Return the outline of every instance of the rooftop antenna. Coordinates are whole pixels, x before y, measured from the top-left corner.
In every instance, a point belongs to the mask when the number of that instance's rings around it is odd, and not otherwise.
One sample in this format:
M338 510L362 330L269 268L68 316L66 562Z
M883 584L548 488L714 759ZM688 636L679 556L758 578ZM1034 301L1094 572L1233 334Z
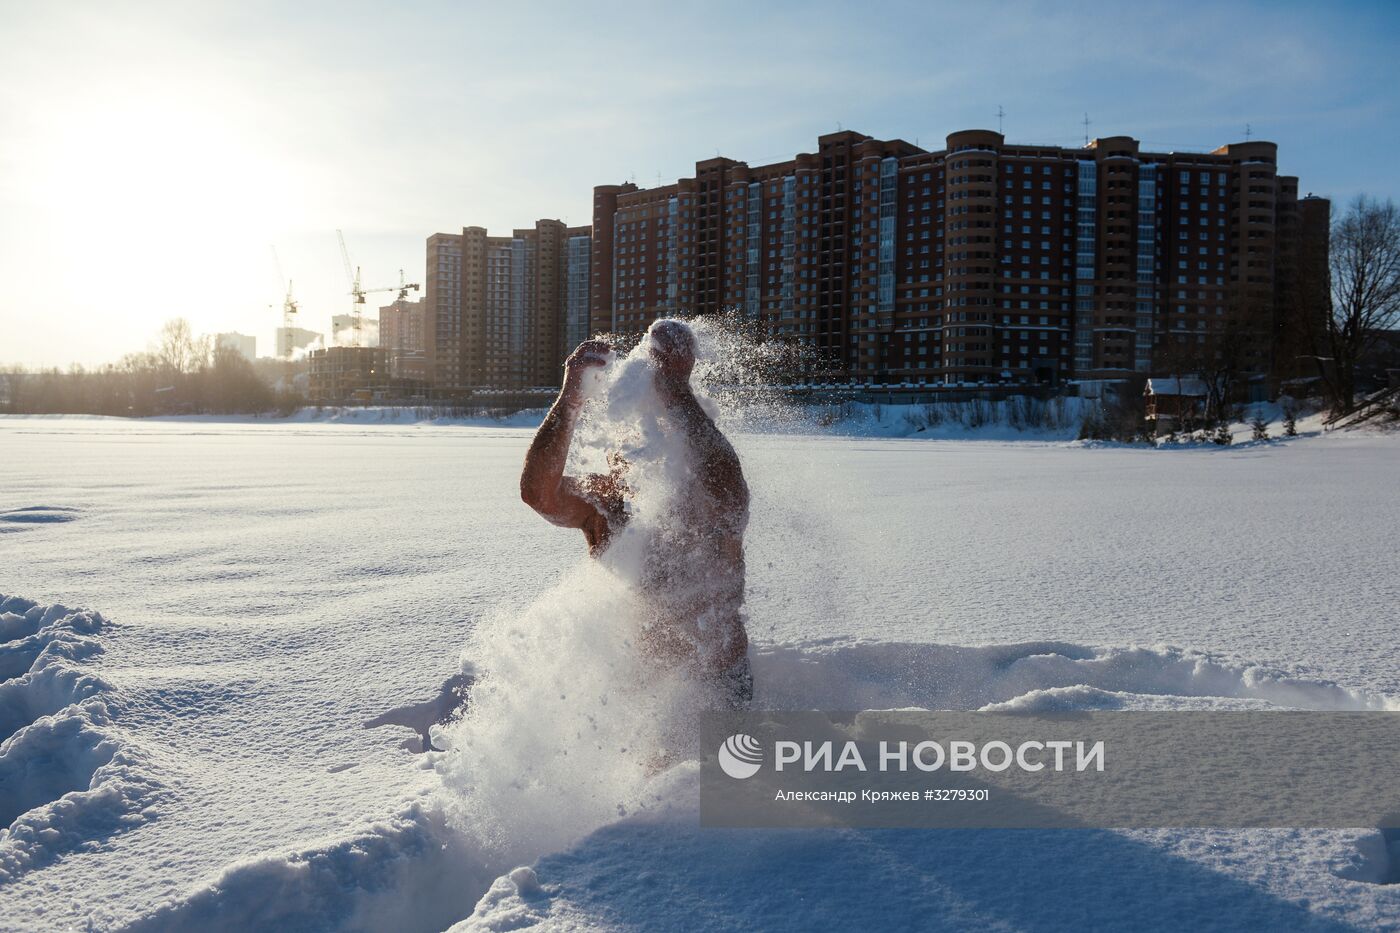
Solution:
M1003 126L1003 122L1005 114L1004 108L999 104L997 112L998 122L998 133L1004 136Z
M1089 134L1090 120L1086 111L1082 122L1085 129L1084 140L1084 144L1086 148L1089 146L1090 141Z
M1252 134L1252 130L1250 124L1246 122L1245 135L1246 142L1250 139Z

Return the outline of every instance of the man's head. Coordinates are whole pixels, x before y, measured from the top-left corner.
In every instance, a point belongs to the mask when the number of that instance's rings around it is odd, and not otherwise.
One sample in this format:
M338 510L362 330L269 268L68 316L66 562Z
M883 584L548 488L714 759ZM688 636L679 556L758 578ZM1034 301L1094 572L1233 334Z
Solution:
M650 357L662 374L673 379L688 380L694 365L697 351L697 341L690 327L679 320L664 319L653 322L648 332Z

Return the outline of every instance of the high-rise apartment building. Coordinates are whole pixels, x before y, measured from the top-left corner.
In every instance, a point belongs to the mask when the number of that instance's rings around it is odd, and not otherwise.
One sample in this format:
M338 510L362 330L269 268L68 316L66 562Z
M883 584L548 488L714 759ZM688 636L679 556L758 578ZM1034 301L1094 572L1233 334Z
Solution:
M275 331L275 341L279 357L290 358L296 350L303 350L323 341L323 334L299 327L278 327Z
M345 313L331 316L332 345L371 347L379 347L378 321L361 314Z
M570 335L570 282L575 283L574 318L584 317L577 282L588 275L577 263L588 261L589 227L570 228L558 220L539 220L533 229L516 229L511 236L490 236L483 227L465 227L460 234L437 233L428 238L425 300L428 314L432 379L439 388L460 389L475 387L516 388L558 384L560 367Z
M697 162L695 176L649 190L629 184L594 188L589 331L639 331L664 314L736 309L774 332L811 344L847 378L861 383L962 386L1118 381L1162 365L1183 366L1233 327L1250 331L1255 369L1269 369L1271 344L1301 251L1325 249L1326 201L1298 201L1297 179L1277 174L1275 143L1256 141L1232 144L1208 153L1150 153L1129 137L1100 138L1081 148L1008 144L996 131L968 130L947 136L945 148L931 152L900 140L878 140L850 131L821 136L816 151L764 167L719 157Z
M428 379L428 337L427 304L424 299L413 300L399 299L389 305L379 308L378 325L379 346L386 350L389 375L393 378L423 382Z
M235 332L217 333L215 340L217 346L223 347L237 352L250 361L256 359L256 337Z
M1296 181L1284 177L1280 183L1284 196L1280 199L1277 223L1278 266L1276 279L1278 313L1274 321L1273 370L1276 381L1282 383L1294 380L1312 381L1317 373L1315 356L1318 351L1313 339L1320 334L1331 302L1329 269L1331 208L1330 201L1309 194L1298 199Z
M590 327L591 267L592 239L586 228L575 228L570 230L567 243L564 340L562 350L566 354L591 335Z

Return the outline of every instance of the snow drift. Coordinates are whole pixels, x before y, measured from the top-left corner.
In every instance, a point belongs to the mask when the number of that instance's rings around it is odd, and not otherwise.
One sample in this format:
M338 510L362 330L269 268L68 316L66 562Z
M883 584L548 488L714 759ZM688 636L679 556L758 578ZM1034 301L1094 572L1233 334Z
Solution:
M615 626L599 627L586 607L570 614L565 596L590 586L583 565L533 606L467 649L488 657L497 677L478 681L484 716L449 728L459 755L421 754L419 767L438 767L445 791L425 794L388 818L366 822L308 847L241 860L176 899L159 904L129 928L136 931L353 930L458 930L669 928L728 929L743 923L769 929L810 929L814 925L861 926L880 915L887 929L960 929L1003 926L1069 930L1110 917L1119 928L1237 928L1266 922L1289 929L1344 929L1255 879L1250 884L1208 864L1276 850L1279 867L1297 873L1299 858L1339 884L1373 885L1391 879L1398 865L1378 831L1108 832L739 831L698 829L697 763L686 759L648 775L645 755L636 754L657 731L645 718L676 698L617 690L610 677L636 674ZM1061 642L976 646L820 641L755 647L757 705L767 708L1226 708L1395 709L1395 700L1284 671L1173 647L1098 648Z
M111 688L102 678L83 669L82 662L103 649L96 636L111 626L97 613L36 604L28 600L0 595L0 678L0 779L0 840L0 885L72 848L94 844L114 832L147 819L161 789L150 760L120 733L109 707Z
M1301 873L1374 885L1400 876L1400 849L1389 834L1373 830L1113 831L721 830L698 828L698 767L691 761L672 769L654 793L667 803L608 825L572 847L537 861L529 871L502 874L453 933L534 929L604 930L649 928L797 930L878 926L893 930L1039 929L1303 929L1341 932L1358 918L1358 905L1312 904L1297 891ZM1098 648L1062 643L969 647L914 644L811 643L760 648L754 661L760 707L823 709L905 708L1030 710L1219 708L1400 709L1396 700L1281 671L1172 647ZM1245 854L1256 871L1262 863L1265 877L1238 876ZM1383 914L1371 918L1377 928L1387 928Z
M852 643L830 642L760 648L755 657L756 704L762 708L849 710L904 708L941 709L1015 709L1028 712L1064 709L1166 708L1252 705L1311 710L1400 710L1400 700L1249 663L1215 657L1202 652L1169 646L1100 648L1057 642L969 647L930 644Z

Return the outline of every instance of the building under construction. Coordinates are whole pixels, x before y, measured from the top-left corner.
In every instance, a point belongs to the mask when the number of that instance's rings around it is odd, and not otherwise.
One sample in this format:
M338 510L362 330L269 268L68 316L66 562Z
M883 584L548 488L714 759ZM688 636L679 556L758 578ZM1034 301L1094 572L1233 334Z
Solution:
M424 300L410 301L401 299L379 309L378 345L387 351L387 361L391 378L426 382L428 378L428 338L427 306Z
M379 347L332 347L314 351L309 354L309 375L308 388L309 400L315 404L336 404L348 402L368 402L385 396L392 387L388 369L387 351Z

